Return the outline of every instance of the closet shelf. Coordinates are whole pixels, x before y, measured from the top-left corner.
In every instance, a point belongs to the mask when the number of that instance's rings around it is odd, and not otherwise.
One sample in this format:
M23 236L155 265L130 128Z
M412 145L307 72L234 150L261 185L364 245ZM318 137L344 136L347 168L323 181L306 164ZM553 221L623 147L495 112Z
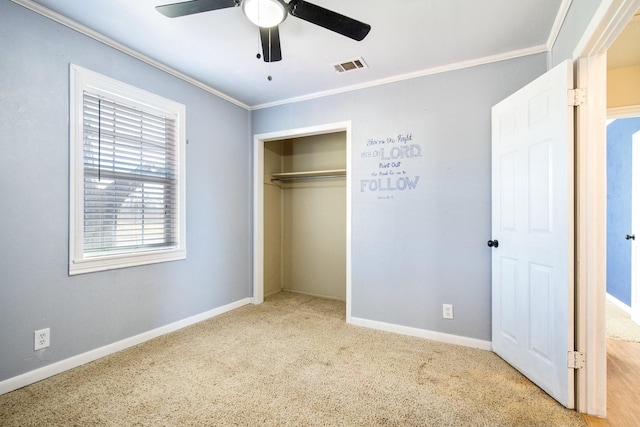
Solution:
M331 170L309 171L297 172L293 172L277 173L271 174L271 181L285 181L306 180L311 179L334 178L341 178L346 176L346 169L335 169Z

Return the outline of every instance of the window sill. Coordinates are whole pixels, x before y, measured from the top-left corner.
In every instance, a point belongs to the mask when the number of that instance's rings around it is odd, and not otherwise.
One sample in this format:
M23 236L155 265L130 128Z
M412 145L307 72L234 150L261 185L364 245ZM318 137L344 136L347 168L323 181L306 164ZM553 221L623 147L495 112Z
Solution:
M117 255L103 256L76 260L72 260L69 264L69 276L87 273L103 271L166 262L186 259L186 250L180 249L173 249L171 250L164 250L149 252L132 253Z

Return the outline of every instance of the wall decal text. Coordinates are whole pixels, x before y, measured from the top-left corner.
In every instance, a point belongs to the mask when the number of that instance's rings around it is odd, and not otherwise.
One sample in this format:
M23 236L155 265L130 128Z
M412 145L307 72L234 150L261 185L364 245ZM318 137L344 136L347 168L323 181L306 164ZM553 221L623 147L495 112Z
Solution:
M422 146L414 140L413 133L401 133L392 137L378 138L367 138L366 149L360 153L361 159L371 160L371 167L370 178L360 180L359 191L363 193L377 193L377 198L383 200L389 200L394 198L393 193L417 190L420 176L408 172L414 160L422 156Z

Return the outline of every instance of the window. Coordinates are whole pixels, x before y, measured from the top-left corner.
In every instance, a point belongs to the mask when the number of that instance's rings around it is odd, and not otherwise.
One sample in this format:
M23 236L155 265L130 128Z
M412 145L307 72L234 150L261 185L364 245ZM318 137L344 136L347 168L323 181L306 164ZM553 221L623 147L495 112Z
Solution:
M186 258L185 240L184 189L185 106L76 66L71 64L70 165L70 252L69 275L180 259Z

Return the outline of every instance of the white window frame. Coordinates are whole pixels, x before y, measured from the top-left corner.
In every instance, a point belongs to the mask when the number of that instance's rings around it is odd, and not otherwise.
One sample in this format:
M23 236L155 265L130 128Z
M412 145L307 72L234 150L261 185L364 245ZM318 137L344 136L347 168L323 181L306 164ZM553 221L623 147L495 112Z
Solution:
M186 137L185 122L186 110L184 105L178 103L80 67L70 63L70 189L69 244L69 275L101 271L183 259L186 259L185 172L185 153ZM121 103L170 116L175 119L176 133L176 164L178 180L177 190L176 245L167 248L101 255L86 256L84 249L84 175L83 152L83 95L85 91L114 100Z

